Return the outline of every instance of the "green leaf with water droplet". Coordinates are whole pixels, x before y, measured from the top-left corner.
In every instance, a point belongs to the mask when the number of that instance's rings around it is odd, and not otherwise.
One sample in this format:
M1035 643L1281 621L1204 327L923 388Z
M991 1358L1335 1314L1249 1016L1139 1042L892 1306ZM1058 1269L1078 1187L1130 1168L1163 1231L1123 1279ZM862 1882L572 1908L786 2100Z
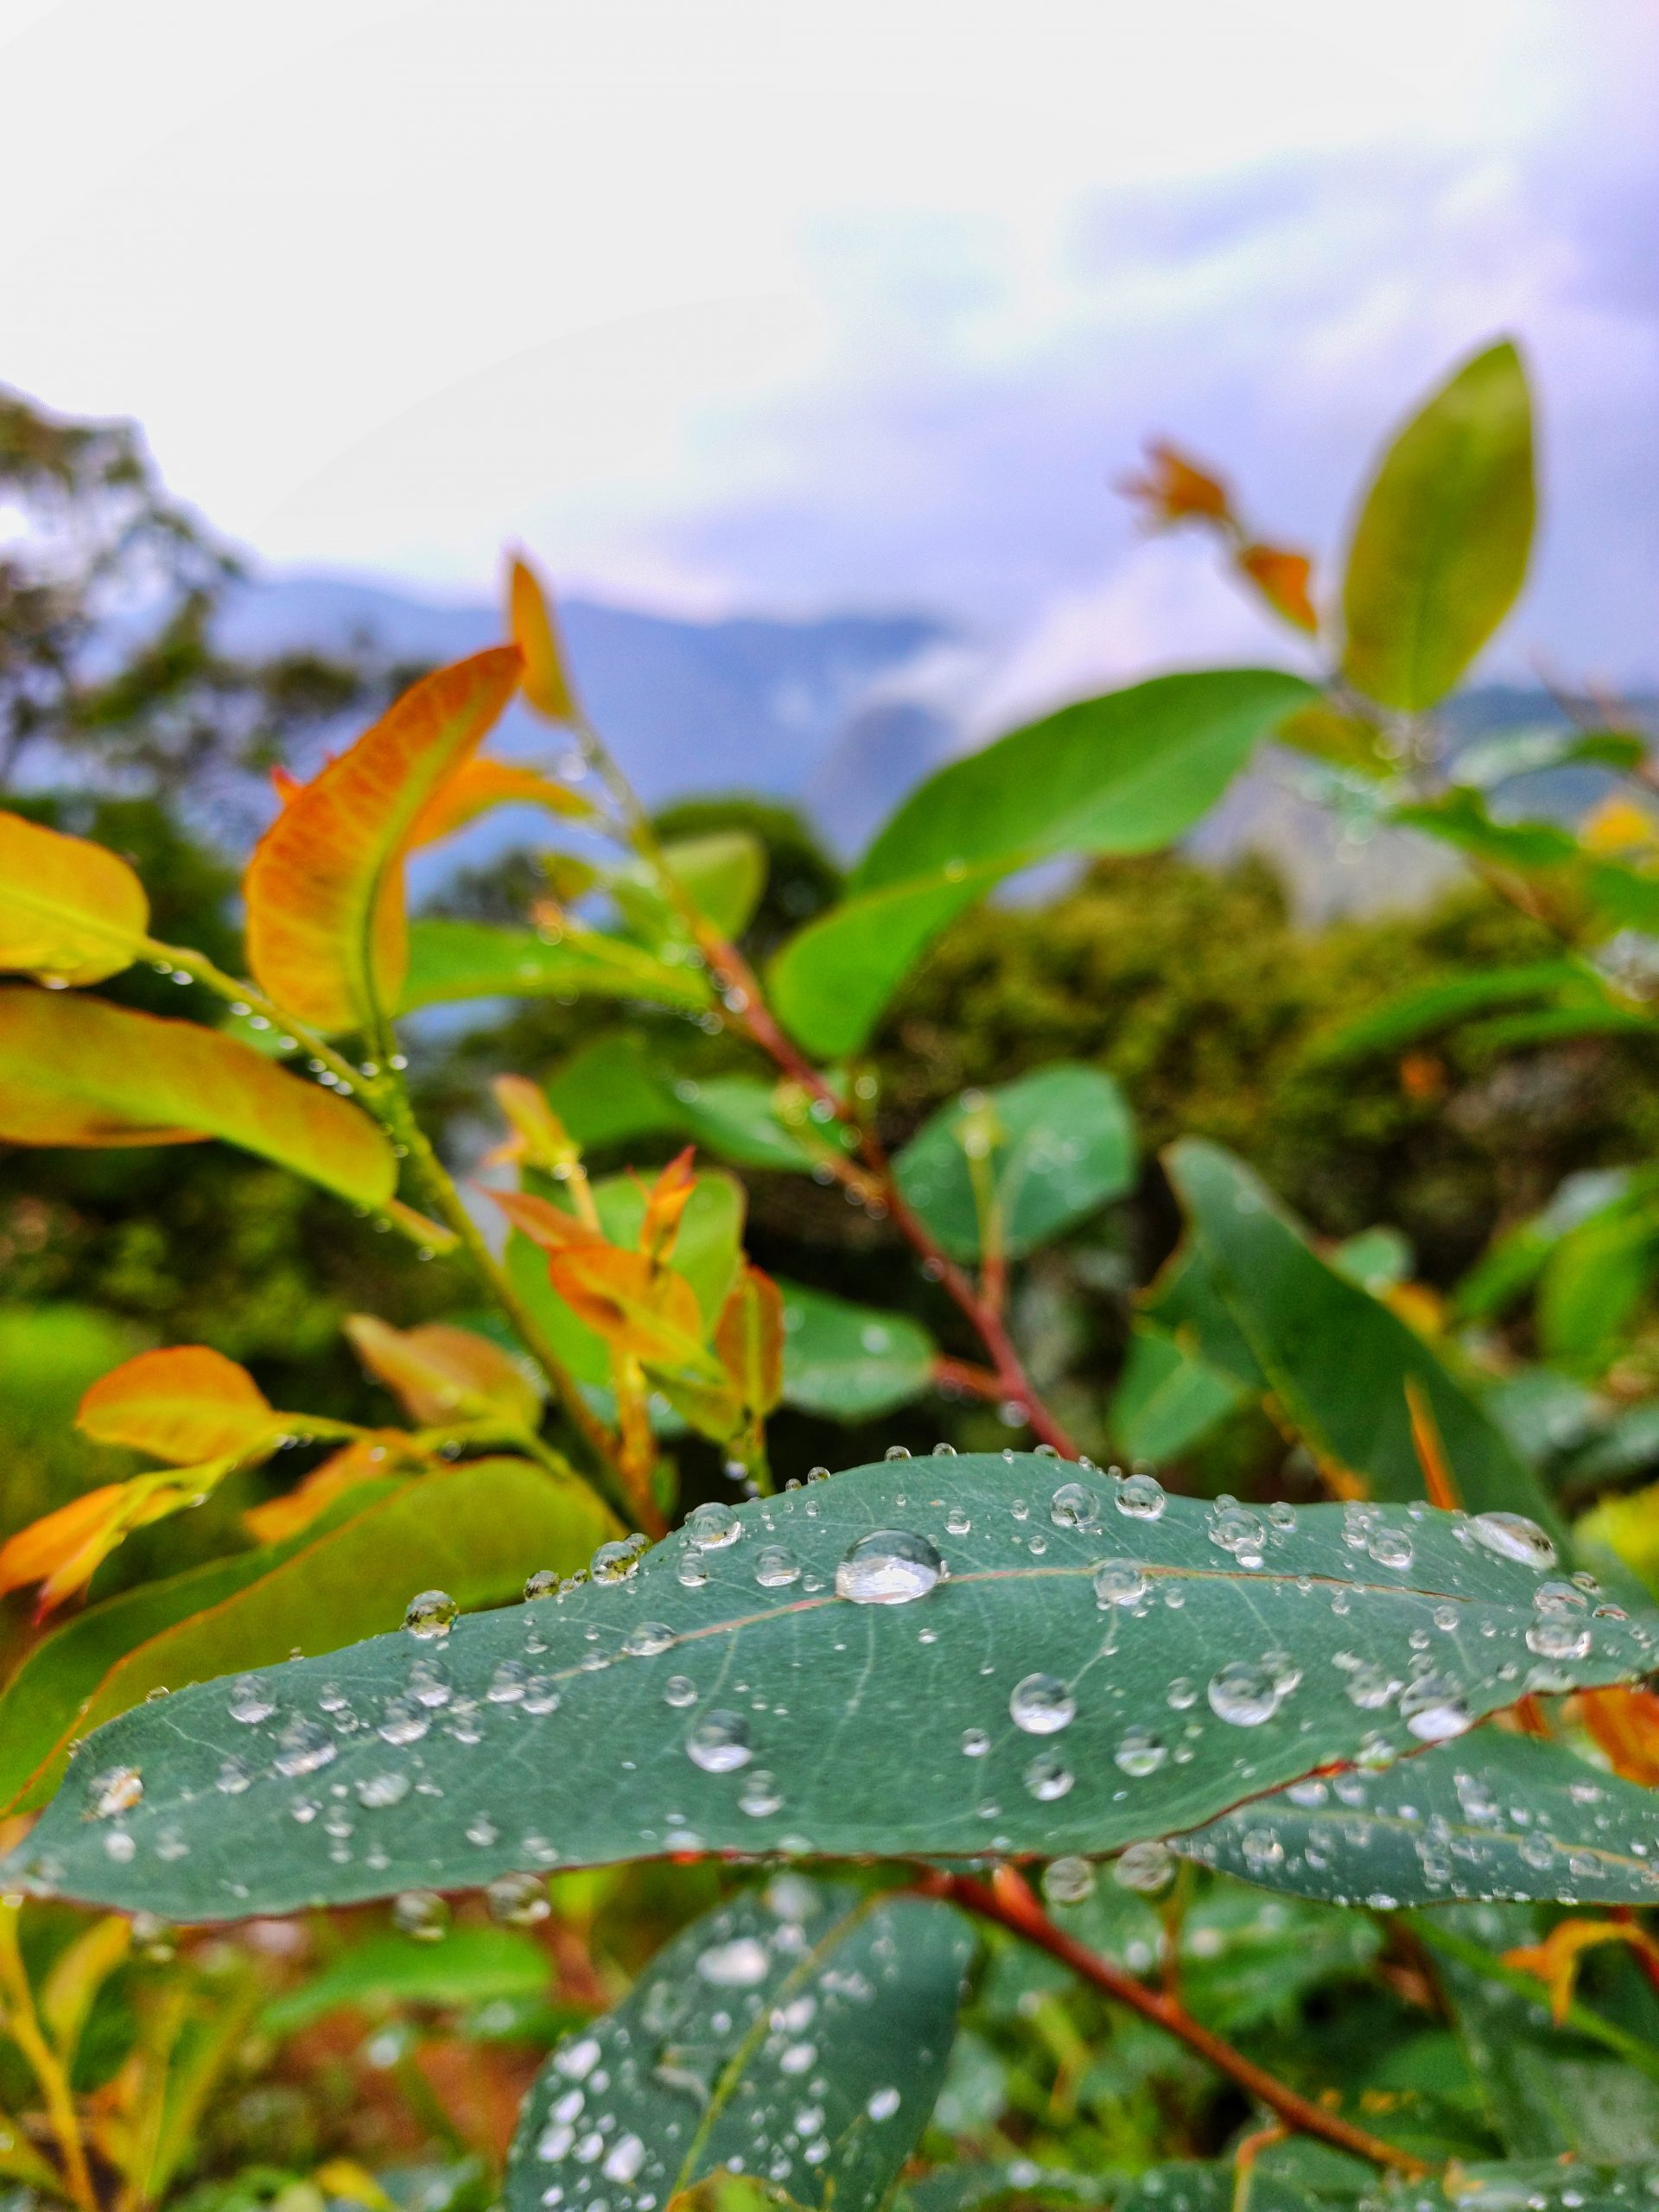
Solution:
M1470 1899L1545 1900L1651 1905L1659 1901L1659 1794L1588 1765L1560 1745L1489 1727L1374 1773L1355 1772L1311 1779L1234 1810L1178 1842L1182 1853L1263 1886L1325 1902L1404 1907Z
M804 2206L877 2212L928 2119L944 2072L973 1937L950 1909L912 1897L868 1897L785 1874L695 1922L658 1956L619 2008L564 2038L528 2097L507 2164L505 2212L540 2212L552 2187L569 2212L603 2201L614 2212L641 2212L726 2168L754 2176Z
M1086 1066L1055 1063L1004 1086L964 1094L933 1116L896 1158L893 1170L902 1194L950 1257L971 1262L993 1249L1009 1260L1021 1257L1131 1188L1137 1166L1133 1120L1120 1090L1108 1075Z
M668 963L640 947L604 933L572 928L555 941L531 931L461 919L428 918L409 925L409 965L399 997L398 1012L485 997L597 996L694 1009L708 1005L710 995L705 976L693 967Z
M1185 1139L1168 1149L1166 1163L1188 1218L1193 1257L1243 1337L1280 1409L1319 1458L1359 1478L1376 1498L1403 1499L1424 1496L1424 1479L1413 1439L1407 1383L1415 1383L1430 1409L1462 1501L1471 1511L1514 1510L1550 1528L1554 1516L1535 1475L1485 1413L1420 1337L1385 1306L1322 1261L1292 1217L1247 1166L1219 1147Z
M503 1872L710 1852L938 1856L1096 1853L1183 1830L1330 1764L1387 1758L1450 1736L1546 1681L1560 1689L1637 1679L1659 1658L1659 1612L1595 1618L1582 1651L1541 1656L1528 1643L1554 1552L1539 1530L1513 1519L1470 1523L1428 1508L1313 1506L1294 1514L1166 1497L1144 1474L1123 1480L1043 1457L991 1454L886 1461L765 1500L700 1508L690 1529L563 1596L479 1616L424 1640L403 1632L264 1672L270 1713L238 1720L223 1681L127 1713L98 1732L5 1877L180 1920L276 1912L414 1889L477 1888ZM99 1817L91 1782L111 1769L138 1770L142 1799ZM1353 1697L1342 1652L1399 1688L1370 1702ZM219 1789L226 1758L247 1770L248 1788Z

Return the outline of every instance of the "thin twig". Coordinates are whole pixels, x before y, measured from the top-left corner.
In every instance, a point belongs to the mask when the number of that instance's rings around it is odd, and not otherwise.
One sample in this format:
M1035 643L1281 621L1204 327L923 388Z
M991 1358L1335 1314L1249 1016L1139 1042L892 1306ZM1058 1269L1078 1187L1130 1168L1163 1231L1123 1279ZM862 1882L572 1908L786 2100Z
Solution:
M1103 1993L1180 2041L1275 2113L1288 2129L1312 2135L1380 2167L1421 2177L1431 2171L1424 2162L1300 2095L1197 2021L1174 1997L1146 1986L1111 1961L1077 1942L1049 1918L1024 1878L1010 1866L1000 1868L989 1882L933 1868L925 1869L917 1886L1007 1929L1048 1953Z

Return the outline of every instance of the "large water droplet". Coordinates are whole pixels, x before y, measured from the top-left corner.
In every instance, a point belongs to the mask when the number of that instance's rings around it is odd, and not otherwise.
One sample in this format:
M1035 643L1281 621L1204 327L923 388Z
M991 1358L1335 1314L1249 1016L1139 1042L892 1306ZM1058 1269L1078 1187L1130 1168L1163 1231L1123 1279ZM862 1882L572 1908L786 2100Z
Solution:
M676 1675L669 1678L663 1686L663 1699L671 1707L683 1708L696 1702L698 1694L696 1684L688 1677L683 1675Z
M734 1509L720 1502L713 1501L698 1505L687 1517L683 1532L686 1539L700 1551L722 1549L736 1542L742 1534L742 1524Z
M1083 1903L1092 1894L1096 1885L1095 1868L1086 1858L1069 1854L1054 1860L1046 1868L1041 1880L1044 1895L1051 1904L1072 1905Z
M137 1804L143 1796L143 1783L137 1767L114 1767L94 1777L90 1786L92 1797L92 1815L97 1818L111 1818L127 1811Z
M1146 1593L1149 1583L1145 1571L1136 1561L1119 1559L1106 1560L1096 1569L1093 1578L1093 1589L1097 1605L1102 1608L1127 1607L1137 1605Z
M1412 1565L1414 1555L1412 1537L1405 1529L1384 1524L1371 1534L1367 1548L1370 1557L1376 1563L1395 1571L1403 1571Z
M1143 1895L1154 1895L1167 1885L1176 1872L1176 1857L1162 1841L1154 1840L1131 1844L1116 1860L1112 1870L1115 1882L1122 1888Z
M1284 1694L1273 1671L1262 1664L1236 1660L1221 1668L1211 1679L1207 1688L1208 1701L1217 1718L1236 1726L1249 1726L1266 1722L1276 1712Z
M531 1573L524 1585L524 1599L532 1602L554 1596L558 1589L560 1578L556 1571L550 1569L543 1569Z
M596 1548L591 1559L589 1570L592 1581L599 1585L613 1585L626 1581L638 1573L639 1545L625 1539L605 1542Z
M753 1757L747 1725L742 1716L728 1710L715 1709L705 1715L689 1731L684 1747L692 1762L707 1773L729 1772L747 1764Z
M523 1927L535 1925L550 1916L551 1909L543 1878L525 1870L500 1874L487 1885L485 1891L486 1906L492 1918L504 1925Z
M1034 1757L1026 1767L1023 1778L1026 1788L1033 1796L1042 1802L1052 1802L1065 1796L1073 1786L1075 1778L1071 1771L1056 1754L1045 1752Z
M449 1917L448 1905L440 1895L425 1890L403 1892L394 1901L391 1916L396 1927L416 1941L429 1942L440 1940L447 1932Z
M880 2123L893 2117L899 2111L901 2102L900 2092L896 2087L882 2086L872 2092L866 2102L866 2112L872 2121Z
M1055 1527L1087 1531L1097 1528L1102 1514L1098 1497L1082 1484L1074 1481L1063 1484L1054 1493L1051 1503L1051 1520Z
M1075 1697L1064 1681L1051 1675L1037 1671L1023 1678L1010 1694L1009 1713L1015 1725L1027 1733L1042 1735L1055 1732L1065 1727L1076 1714Z
M1472 1719L1459 1688L1445 1677L1431 1673L1411 1683L1401 1696L1399 1710L1411 1732L1423 1741L1434 1743L1461 1735L1472 1726Z
M321 1725L302 1716L289 1722L278 1733L274 1764L276 1771L289 1778L316 1770L334 1761L337 1748L334 1739Z
M856 1604L889 1605L905 1604L928 1595L944 1577L946 1571L939 1554L925 1538L909 1529L880 1529L860 1538L849 1548L836 1568L836 1594Z
M1556 1566L1558 1556L1555 1546L1545 1531L1528 1517L1507 1512L1489 1512L1475 1516L1466 1524L1469 1533L1480 1545L1496 1555L1542 1571Z
M1163 1514L1167 1503L1166 1494L1155 1477L1143 1471L1136 1471L1123 1479L1117 1488L1115 1497L1116 1510L1128 1517L1154 1521Z
M448 1592L435 1589L420 1592L410 1600L402 1624L410 1634L423 1640L442 1639L450 1633L460 1611L457 1603Z
M276 1709L276 1701L259 1676L247 1675L238 1678L232 1684L226 1708L232 1719L245 1725L255 1725L270 1718Z
M772 1965L766 1946L753 1936L741 1936L704 1949L696 1959L696 1971L702 1979L716 1987L748 1988L765 1981Z
M1589 1624L1567 1614L1542 1614L1529 1626L1525 1638L1529 1649L1541 1657L1559 1661L1580 1661L1589 1656L1593 1640Z
M1154 1732L1142 1726L1135 1726L1127 1731L1114 1753L1115 1763L1122 1772L1139 1779L1154 1773L1164 1764L1168 1756L1166 1745Z

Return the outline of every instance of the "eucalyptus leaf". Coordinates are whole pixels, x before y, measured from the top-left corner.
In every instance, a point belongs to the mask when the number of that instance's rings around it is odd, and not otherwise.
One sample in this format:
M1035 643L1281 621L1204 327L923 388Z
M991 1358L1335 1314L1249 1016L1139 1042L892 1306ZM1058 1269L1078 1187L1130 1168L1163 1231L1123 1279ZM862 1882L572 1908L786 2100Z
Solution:
M554 941L533 931L470 920L428 918L410 924L408 968L399 1001L399 1013L406 1014L428 1006L482 998L602 996L696 1010L708 1005L711 994L701 969L671 963L623 939L575 928Z
M849 1423L875 1418L917 1398L931 1386L937 1348L928 1331L910 1317L860 1305L804 1286L779 1281L784 1306L784 1401L798 1409Z
M1582 1656L1542 1659L1528 1645L1554 1550L1541 1533L1510 1518L1468 1521L1426 1508L1318 1505L1288 1516L1164 1496L1153 1483L1010 1453L887 1461L735 1508L703 1508L692 1530L558 1597L264 1671L266 1713L250 1722L221 1681L128 1712L100 1732L6 1870L6 1879L181 1920L276 1912L420 1887L473 1888L508 1870L709 1851L897 1856L1096 1853L1182 1830L1331 1764L1382 1758L1454 1733L1533 1688L1608 1684L1645 1675L1659 1651L1659 1614L1600 1619ZM1376 1707L1354 1702L1338 1651L1409 1686ZM227 1759L248 1787L219 1788ZM352 1833L321 1814L345 1805Z
M509 1928L467 1926L449 1930L440 1942L425 1945L397 1933L370 1937L340 1952L322 1970L270 2002L260 2023L269 2034L288 2035L344 2005L373 2014L406 2005L457 2007L501 2000L537 1999L546 1992L547 1959L532 1936Z
M1181 1853L1262 1885L1328 1903L1396 1908L1471 1899L1647 1904L1659 1901L1659 1794L1592 1768L1558 1745L1486 1727L1379 1771L1312 1777L1228 1814L1176 1843ZM1540 1616L1537 1626L1593 1635L1586 1605ZM1348 1678L1368 1696L1382 1687L1357 1669Z
M1109 1426L1117 1449L1128 1459L1160 1461L1178 1458L1225 1418L1247 1396L1247 1386L1187 1349L1179 1338L1147 1322L1138 1321L1131 1336L1124 1366L1111 1402Z
M583 1147L625 1144L647 1135L679 1135L736 1166L799 1172L810 1169L817 1155L778 1111L778 1084L737 1075L696 1077L681 1074L654 1055L645 1039L620 1031L600 1038L563 1064L546 1086L550 1102L573 1140Z
M734 829L671 842L663 848L664 857L701 913L723 938L739 938L747 926L764 891L767 871L767 853L760 840L748 831Z
M1246 1166L1218 1147L1188 1139L1169 1148L1166 1163L1189 1219L1198 1258L1257 1363L1281 1411L1321 1459L1363 1478L1372 1497L1397 1499L1423 1495L1424 1479L1413 1438L1408 1384L1414 1385L1431 1412L1463 1503L1473 1510L1512 1510L1548 1523L1553 1516L1536 1478L1503 1433L1420 1337L1391 1311L1320 1260L1284 1210Z
M601 2201L614 2212L649 2212L724 2170L765 2178L798 2204L849 2212L877 2212L929 2117L945 2069L972 1936L950 1909L915 1897L868 1897L786 1874L697 1920L658 1955L618 2009L578 2031L556 2048L526 2102L507 2164L505 2212L542 2212L552 2188L567 2212L584 2212Z
M1510 607L1526 575L1535 513L1530 401L1524 371L1514 345L1504 341L1481 353L1461 367L1394 440L1365 498L1350 552L1344 588L1345 642L1341 672L1357 690L1383 706L1414 713L1428 707L1449 692Z
M935 1116L899 1154L893 1166L901 1194L950 1255L963 1262L977 1260L992 1243L1007 1259L1021 1257L1133 1186L1136 1160L1132 1118L1120 1090L1109 1077L1093 1068L1055 1063L1001 1087L964 1094Z

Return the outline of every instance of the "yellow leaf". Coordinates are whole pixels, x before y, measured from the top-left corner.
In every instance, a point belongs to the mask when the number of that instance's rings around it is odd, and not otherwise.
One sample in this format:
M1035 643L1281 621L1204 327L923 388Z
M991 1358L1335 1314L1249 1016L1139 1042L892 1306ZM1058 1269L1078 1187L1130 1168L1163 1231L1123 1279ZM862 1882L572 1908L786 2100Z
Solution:
M0 968L73 985L92 984L124 969L138 956L149 924L148 899L141 880L124 860L99 845L34 823L14 813L0 810Z
M451 835L496 806L513 804L535 805L560 817L590 819L594 810L591 803L535 768L484 758L471 759L436 792L417 818L410 842L411 849L431 845Z
M532 1381L506 1351L473 1331L446 1324L428 1324L404 1332L370 1315L352 1315L345 1323L346 1332L365 1367L394 1392L413 1420L431 1426L494 1417L533 1427L539 1415L541 1395Z
M665 1262L672 1252L682 1217L696 1185L694 1147L687 1147L661 1171L648 1193L639 1238L639 1249L655 1265Z
M715 1335L715 1348L721 1365L752 1416L763 1417L776 1407L782 1396L785 1325L783 1302L776 1284L760 1270L747 1262L720 1315Z
M126 1146L189 1142L215 1135L290 1168L353 1202L383 1209L395 1192L397 1166L387 1140L360 1109L280 1067L236 1039L196 1024L143 1014L103 1001L17 986L0 988L0 1141L29 1145Z
M511 566L509 593L510 632L524 658L524 692L528 703L548 720L573 724L580 716L568 675L550 599L537 576L522 558L515 558Z
M75 1418L78 1427L99 1442L128 1446L176 1465L273 1448L285 1425L245 1369L209 1347L194 1344L141 1353L101 1377L85 1394Z
M1579 842L1586 851L1599 856L1646 861L1659 856L1659 823L1647 808L1616 792L1590 811L1579 826Z
M567 1177L580 1160L580 1152L539 1086L524 1077L506 1073L493 1079L492 1089L512 1134L486 1156L485 1165L519 1162L559 1178Z
M102 1561L131 1531L198 1502L237 1462L230 1457L186 1470L184 1475L155 1472L95 1489L22 1529L0 1548L0 1596L38 1582L37 1618L85 1587Z
M66 1947L54 1961L39 1997L39 2012L62 2059L67 2063L73 2057L98 1992L126 1957L130 1944L131 1923L125 1916L110 1916L93 1923Z
M410 690L350 748L292 797L263 837L244 876L249 960L262 988L296 1018L323 1032L362 1028L396 1007L408 962L403 863L423 814L474 752L513 695L523 664L516 648L489 650L427 677Z
M314 1467L293 1490L245 1511L243 1523L260 1544L275 1545L309 1527L339 1497L362 1483L388 1475L398 1463L415 1467L425 1463L426 1455L416 1452L403 1432L388 1430L358 1438Z

